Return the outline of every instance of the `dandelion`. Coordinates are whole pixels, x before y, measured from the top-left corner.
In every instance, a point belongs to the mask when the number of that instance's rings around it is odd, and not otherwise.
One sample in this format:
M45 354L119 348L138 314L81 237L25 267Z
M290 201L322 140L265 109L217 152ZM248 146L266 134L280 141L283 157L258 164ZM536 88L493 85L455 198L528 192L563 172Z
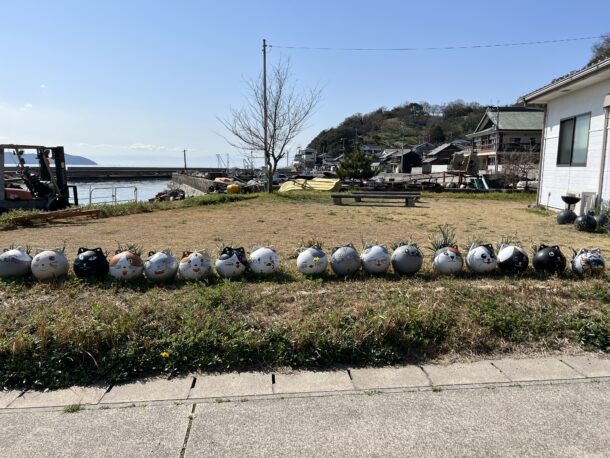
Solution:
M163 351L161 354L162 357L166 359L169 358L169 353L167 351Z

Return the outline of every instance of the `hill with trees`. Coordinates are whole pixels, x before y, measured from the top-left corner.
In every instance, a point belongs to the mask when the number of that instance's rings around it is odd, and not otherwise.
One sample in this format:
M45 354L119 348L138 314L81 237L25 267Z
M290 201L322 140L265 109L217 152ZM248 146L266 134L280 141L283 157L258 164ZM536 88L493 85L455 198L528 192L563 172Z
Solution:
M363 144L378 145L387 148L400 148L425 142L440 143L461 138L475 129L487 107L475 102L468 103L461 100L456 100L443 105L433 105L426 102L408 102L391 109L383 107L366 114L358 113L348 117L339 126L321 131L307 146L316 149L321 153L339 154L352 151L357 146Z

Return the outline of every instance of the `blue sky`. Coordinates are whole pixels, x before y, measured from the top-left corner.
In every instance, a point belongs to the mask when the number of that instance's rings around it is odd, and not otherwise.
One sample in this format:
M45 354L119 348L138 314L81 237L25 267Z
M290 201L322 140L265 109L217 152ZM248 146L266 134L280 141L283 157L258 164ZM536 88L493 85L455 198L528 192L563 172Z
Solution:
M0 56L3 69L0 79L0 142L65 145L68 153L85 155L104 165L181 165L182 148L187 148L191 165L216 165L216 153L230 154L233 165L243 160L220 135L225 133L217 119L244 102L244 79L257 76L261 68L261 39L275 46L348 47L424 47L505 43L592 36L610 32L607 1L590 0L583 4L565 0L545 1L367 1L179 1L3 1ZM292 147L304 146L322 129L339 124L346 116L411 101L446 102L457 99L505 104L563 74L587 63L593 40L533 46L445 51L369 52L314 51L271 48L269 64L288 57L299 86L308 87L319 85L324 88L321 104L305 130Z

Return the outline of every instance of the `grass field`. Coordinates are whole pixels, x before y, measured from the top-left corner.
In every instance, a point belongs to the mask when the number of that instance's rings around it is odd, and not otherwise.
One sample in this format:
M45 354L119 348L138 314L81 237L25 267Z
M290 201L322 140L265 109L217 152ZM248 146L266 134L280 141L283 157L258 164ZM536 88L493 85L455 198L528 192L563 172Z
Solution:
M59 386L103 380L120 381L145 374L200 369L259 368L283 366L310 367L338 364L379 364L436 359L474 358L486 355L588 350L610 352L610 287L608 277L580 280L568 274L548 277L529 272L520 277L505 276L477 277L466 272L455 278L439 277L431 271L427 239L439 223L455 225L460 247L475 239L493 243L508 235L528 249L533 243L559 244L567 256L571 248L598 247L610 254L610 235L578 233L572 226L556 226L553 214L528 207L530 196L500 195L496 199L425 194L417 208L405 208L394 204L333 206L327 194L272 195L217 205L154 208L158 211L94 220L81 220L0 232L0 246L23 245L50 247L65 245L69 258L73 258L79 245L115 251L117 243L137 243L146 251L171 247L175 253L202 247L214 252L223 244L252 248L255 244L273 244L282 258L284 270L271 279L249 277L234 283L213 278L206 283L175 283L153 286L144 280L121 286L109 279L99 282L77 280L72 274L66 281L43 285L26 279L0 282L0 386ZM387 243L410 239L420 244L427 256L422 272L413 278L399 278L391 274L376 279L362 274L346 281L331 277L309 280L297 273L292 256L303 240L319 239L327 247L352 241L359 249L364 241Z

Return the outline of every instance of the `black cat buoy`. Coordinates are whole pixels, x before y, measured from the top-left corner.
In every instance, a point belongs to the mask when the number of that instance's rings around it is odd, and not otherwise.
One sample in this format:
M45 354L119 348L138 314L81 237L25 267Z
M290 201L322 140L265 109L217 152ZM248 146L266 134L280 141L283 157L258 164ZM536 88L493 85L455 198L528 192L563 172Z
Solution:
M533 259L533 266L536 271L551 273L559 273L564 271L566 267L566 259L558 246L547 246L542 244L537 247L536 253Z
M590 232L594 232L597 228L598 223L594 217L589 213L579 216L574 220L574 225L578 231Z
M578 203L582 198L575 196L571 196L566 195L560 197L566 204L566 208L557 215L557 223L561 225L566 224L572 224L576 220L577 216L573 209L576 203Z

